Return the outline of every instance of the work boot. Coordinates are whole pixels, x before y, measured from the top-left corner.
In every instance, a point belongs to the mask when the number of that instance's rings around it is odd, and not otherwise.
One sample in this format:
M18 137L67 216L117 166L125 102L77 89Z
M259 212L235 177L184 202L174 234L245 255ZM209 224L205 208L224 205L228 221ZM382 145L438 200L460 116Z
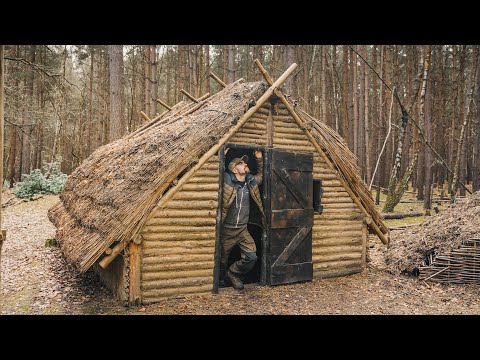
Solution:
M244 286L240 278L234 273L229 270L228 270L225 277L227 279L231 282L234 289L238 290L242 290L244 287Z

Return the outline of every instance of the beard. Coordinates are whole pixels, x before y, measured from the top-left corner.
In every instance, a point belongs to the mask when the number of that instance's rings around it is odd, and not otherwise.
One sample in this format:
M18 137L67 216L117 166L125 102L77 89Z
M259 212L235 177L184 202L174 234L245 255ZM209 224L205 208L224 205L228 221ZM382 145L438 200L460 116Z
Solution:
M247 168L246 166L245 170L245 174L249 174L251 172L248 166Z

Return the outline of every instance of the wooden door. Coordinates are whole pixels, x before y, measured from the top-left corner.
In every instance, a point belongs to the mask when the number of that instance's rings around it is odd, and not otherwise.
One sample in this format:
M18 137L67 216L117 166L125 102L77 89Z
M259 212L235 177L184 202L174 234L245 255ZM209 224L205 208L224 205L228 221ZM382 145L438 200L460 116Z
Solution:
M313 154L295 153L277 150L272 150L270 208L269 249L268 260L270 285L286 284L302 281L312 280L313 275L312 254L313 196Z

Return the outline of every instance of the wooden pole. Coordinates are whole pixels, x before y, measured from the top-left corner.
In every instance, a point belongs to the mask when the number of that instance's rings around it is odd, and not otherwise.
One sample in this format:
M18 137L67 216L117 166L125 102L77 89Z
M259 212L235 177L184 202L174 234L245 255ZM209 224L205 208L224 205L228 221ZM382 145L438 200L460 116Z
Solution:
M200 102L199 101L186 91L183 89L179 90L191 100L196 103Z
M3 160L4 146L3 142L4 136L4 45L0 45L0 185L1 183L0 190L0 270L1 268L1 254L3 242L5 240L6 234L2 229L2 219L1 206L2 202L3 182ZM1 282L1 270L0 272L0 284Z
M275 90L275 94L280 98L289 111L299 127L303 130L305 134L311 142L312 144L321 155L324 159L328 166L337 173L335 166L331 162L308 130L305 126L300 118L285 97L279 90ZM366 216L370 216L370 215L363 206L360 201L347 184L341 175L336 175L352 199ZM375 232L383 243L388 246L389 240L389 235L385 236L374 221L369 225ZM257 58L255 62L257 66L261 72L268 83L272 84L273 80L268 73L261 64Z
M225 83L219 78L214 74L211 71L210 73L210 77L211 77L219 84L223 87L225 87L228 85Z
M237 124L228 131L217 144L208 151L199 159L197 164L192 167L185 175L183 175L176 185L169 190L164 196L160 198L160 190L163 191L163 188L159 188L159 191L151 196L158 197L159 201L157 205L153 206L163 210L167 203L182 187L210 158L212 155L216 154L219 150L244 124L270 97L278 87L280 87L299 65L295 63L293 63L276 82L271 85L269 89L257 100L256 104L252 107L238 120ZM102 268L106 268L114 259L127 245L126 240L116 245L112 250L112 254L104 257L99 263ZM152 216L152 212L150 216L146 217L138 224L136 229L133 233L132 239L136 237L136 233L142 229L144 224Z
M170 110L171 110L171 107L169 106L165 103L159 99L157 97L156 101L167 109Z
M142 111L139 112L142 117L148 122L152 121L151 120L148 116L147 114Z
M141 268L140 250L139 245L134 243L130 243L129 248L129 259L130 263L129 270L129 306L137 306L141 304L141 281L140 272Z

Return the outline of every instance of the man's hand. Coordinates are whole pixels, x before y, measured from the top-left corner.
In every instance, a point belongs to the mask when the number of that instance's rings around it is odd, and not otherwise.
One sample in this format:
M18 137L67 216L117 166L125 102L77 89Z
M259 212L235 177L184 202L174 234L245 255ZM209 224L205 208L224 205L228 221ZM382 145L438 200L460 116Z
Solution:
M256 158L262 158L262 151L260 150L256 150L255 153L254 152Z

